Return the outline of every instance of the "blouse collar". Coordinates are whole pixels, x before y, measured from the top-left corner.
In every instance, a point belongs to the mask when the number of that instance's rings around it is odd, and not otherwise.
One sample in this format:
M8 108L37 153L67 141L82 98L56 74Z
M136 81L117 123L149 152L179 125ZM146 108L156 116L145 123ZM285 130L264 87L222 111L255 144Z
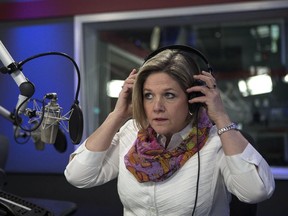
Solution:
M192 124L190 123L180 131L172 135L171 139L167 147L167 151L168 150L172 149L178 146L187 136L191 130L192 128ZM159 143L161 143L161 145L165 146L166 141L166 137L164 135L160 135L158 134L157 138Z

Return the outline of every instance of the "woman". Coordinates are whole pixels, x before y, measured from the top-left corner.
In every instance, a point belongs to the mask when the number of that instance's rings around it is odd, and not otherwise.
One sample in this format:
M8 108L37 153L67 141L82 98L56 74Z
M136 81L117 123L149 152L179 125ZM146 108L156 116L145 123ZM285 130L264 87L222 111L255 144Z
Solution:
M124 207L124 215L203 215L228 216L231 194L236 195L242 202L255 203L269 198L275 189L274 180L269 167L264 159L240 133L230 119L224 108L214 77L209 73L204 71L200 73L189 51L181 49L174 49L167 47L144 62L137 73L134 68L125 81L114 110L108 116L101 126L71 155L70 161L65 170L65 176L70 183L81 188L87 188L103 184L118 177L118 192ZM190 97L196 93L198 97Z

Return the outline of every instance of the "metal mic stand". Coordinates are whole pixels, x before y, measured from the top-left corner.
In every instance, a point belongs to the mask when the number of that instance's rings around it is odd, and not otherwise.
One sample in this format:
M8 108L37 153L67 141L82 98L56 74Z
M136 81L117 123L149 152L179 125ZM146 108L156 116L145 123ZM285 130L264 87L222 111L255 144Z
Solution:
M57 52L53 52L43 53L30 57L22 62L16 63L10 55L6 48L4 46L0 40L0 59L3 63L4 67L0 68L0 72L4 74L10 74L18 86L20 91L17 104L14 113L11 113L4 108L0 106L0 114L13 123L16 128L14 134L18 134L17 132L19 128L23 130L25 134L36 131L41 124L44 117L45 107L43 98L42 105L42 111L32 110L26 109L27 104L33 95L35 91L35 87L24 75L21 70L22 66L29 61L41 57L51 55L55 55L62 56L70 60L73 64L76 70L78 77L78 83L74 103L73 103L69 112L63 116L58 116L54 118L54 116L49 116L49 118L58 122L65 121L69 121L68 126L66 130L69 134L73 144L78 144L81 140L83 132L83 116L81 108L80 108L78 99L80 88L80 73L79 68L77 64L73 58L64 53ZM41 115L39 124L35 126L32 130L25 130L27 129L21 126L25 119L21 120L20 114L23 114L31 119L31 118L38 117L37 115ZM66 115L70 115L67 119ZM63 127L65 128L65 124L63 123ZM35 124L36 121L31 121Z

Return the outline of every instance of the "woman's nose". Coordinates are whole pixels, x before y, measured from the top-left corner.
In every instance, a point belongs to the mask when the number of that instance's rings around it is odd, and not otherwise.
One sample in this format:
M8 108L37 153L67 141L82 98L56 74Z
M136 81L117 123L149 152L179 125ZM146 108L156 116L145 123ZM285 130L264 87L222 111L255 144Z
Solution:
M153 108L155 112L164 111L165 109L165 107L162 99L161 98L157 98L154 102L154 104Z

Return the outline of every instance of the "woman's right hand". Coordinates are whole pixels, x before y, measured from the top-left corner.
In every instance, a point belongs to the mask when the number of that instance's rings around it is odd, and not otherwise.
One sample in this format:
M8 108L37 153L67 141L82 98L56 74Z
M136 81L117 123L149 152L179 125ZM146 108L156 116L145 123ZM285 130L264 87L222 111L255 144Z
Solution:
M107 150L111 144L112 140L114 136L122 125L132 116L132 109L131 100L132 92L135 80L137 76L137 72L134 68L125 81L121 91L114 109L107 117L103 123L89 136L87 140L85 145L88 150L96 152L99 152Z
M124 84L120 93L116 104L114 109L113 113L116 114L124 120L127 120L132 117L132 93L135 80L137 76L137 72L134 68L124 82Z

